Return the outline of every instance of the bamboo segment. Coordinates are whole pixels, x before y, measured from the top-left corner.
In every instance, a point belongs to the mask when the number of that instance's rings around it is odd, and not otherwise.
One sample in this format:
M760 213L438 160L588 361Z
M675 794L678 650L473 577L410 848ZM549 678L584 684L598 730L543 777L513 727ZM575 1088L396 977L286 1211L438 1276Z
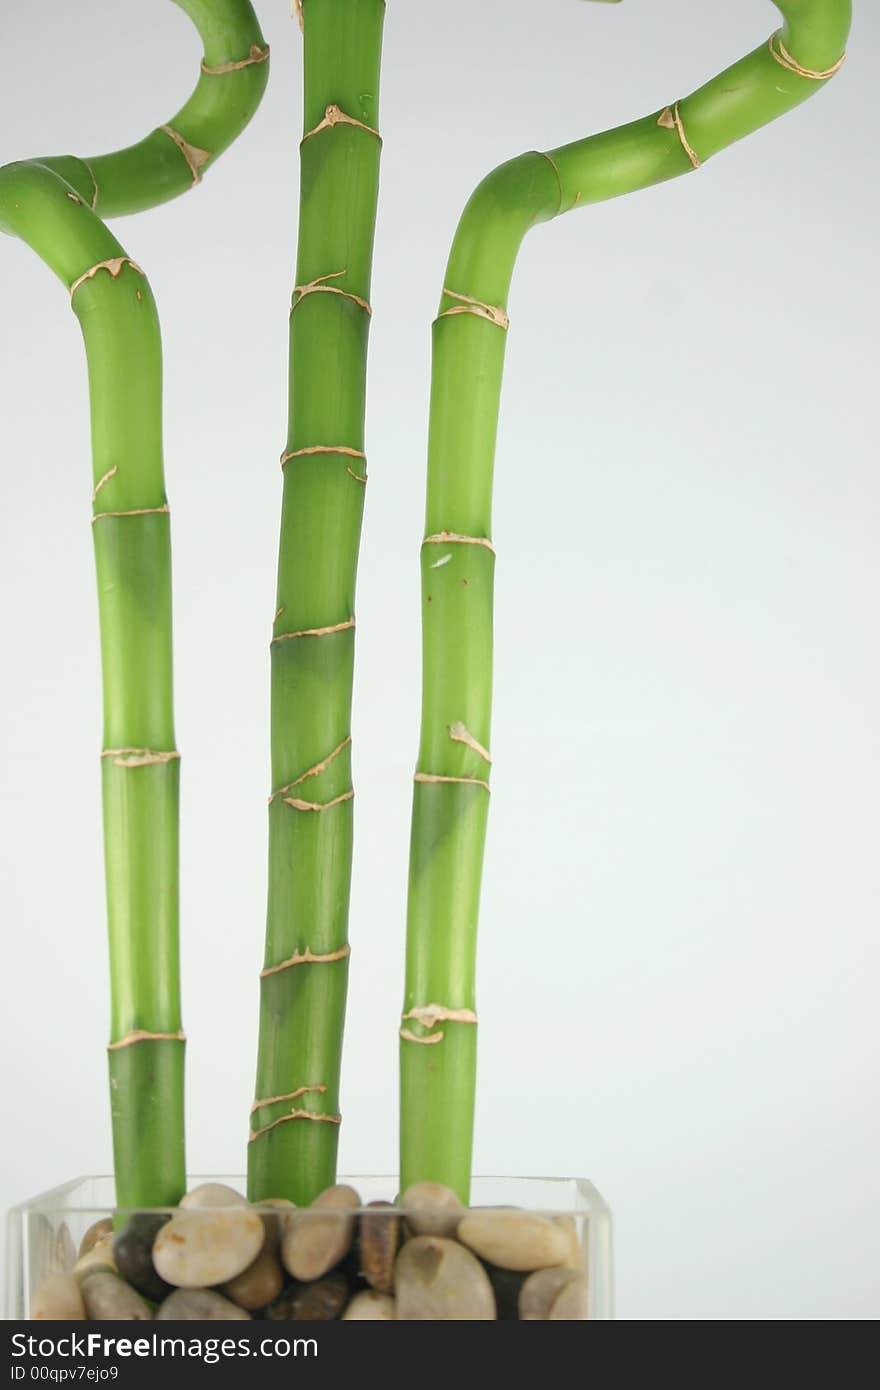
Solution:
M194 22L205 48L197 85L184 106L166 123L135 144L109 154L80 159L72 156L53 157L39 161L65 178L91 208L105 218L147 209L176 197L195 186L213 162L241 133L258 107L268 80L269 54L250 0L173 0Z
M109 1064L117 1202L123 1207L173 1204L185 1189L183 1086L184 1037L181 1029L178 951L178 831L179 761L173 727L172 686L170 522L163 475L161 345L156 307L146 277L93 211L109 215L146 208L184 191L247 123L265 87L268 56L249 0L178 0L199 27L206 51L197 91L171 124L127 150L85 162L69 156L8 166L0 171L0 230L25 240L64 282L83 332L89 371L94 488L92 528L98 582L104 703L103 808L112 1001Z
M272 644L272 795L269 808L269 885L265 959L262 975L256 1096L283 1096L303 1088L302 1114L284 1116L285 1104L268 1102L249 1147L249 1194L253 1200L281 1195L303 1204L334 1181L339 1129L339 1072L348 972L347 932L353 825L350 722L353 671L355 582L365 483L364 416L371 271L380 149L377 106L384 0L309 0L304 10L304 117L298 257L290 320L289 431L282 459L284 477L276 611Z
M478 907L488 803L492 670L493 553L490 549L492 482L511 275L522 237L532 226L578 206L615 197L697 169L716 152L801 103L840 68L851 18L850 0L777 0L785 22L779 34L688 97L633 123L543 154L527 153L495 169L477 188L458 223L434 328L425 543L422 550L423 691L421 738L413 800L404 1016L436 999L452 1010L475 1010L474 971ZM450 1020L437 1029L410 1022L401 1032L401 1191L420 1179L447 1183L467 1203L469 1193L476 1059L476 1028ZM463 723L473 738L469 744L451 733ZM455 544L480 538L485 544Z

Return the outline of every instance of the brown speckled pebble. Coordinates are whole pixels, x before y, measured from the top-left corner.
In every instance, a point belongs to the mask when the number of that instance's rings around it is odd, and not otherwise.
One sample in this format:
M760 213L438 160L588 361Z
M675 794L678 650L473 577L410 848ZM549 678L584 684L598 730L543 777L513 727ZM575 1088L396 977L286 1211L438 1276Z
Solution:
M559 1265L570 1254L569 1234L552 1220L534 1213L512 1209L472 1210L462 1218L458 1227L458 1239L481 1257L502 1268L511 1270L528 1271Z
M80 1277L95 1269L102 1269L116 1274L117 1269L113 1253L113 1238L111 1232L98 1238L88 1251L77 1260L72 1271L75 1276Z
M86 1312L78 1280L71 1274L50 1274L37 1288L31 1296L30 1303L30 1320L85 1320Z
M440 1237L420 1236L405 1243L397 1258L395 1269L395 1285L398 1320L496 1320L495 1298L488 1276L479 1261L465 1248L454 1241Z
M236 1305L213 1290L205 1289L178 1289L166 1298L157 1311L156 1320L250 1320L250 1314L243 1308Z
M348 1302L350 1290L347 1279L337 1270L313 1282L292 1286L266 1310L266 1317L271 1320L337 1320Z
M253 1311L264 1307L274 1301L280 1293L285 1281L278 1255L275 1236L267 1233L266 1243L254 1262L224 1286L223 1293L241 1308Z
M369 1203L369 1211L361 1214L359 1229L360 1265L362 1274L373 1289L385 1294L392 1294L394 1286L394 1263L400 1241L401 1218L399 1209L389 1202L376 1201Z
M88 1228L83 1236L79 1246L77 1258L81 1258L88 1253L103 1236L113 1236L114 1227L112 1218L107 1217L96 1221Z
M247 1199L236 1190L225 1184L210 1182L200 1185L186 1193L180 1201L180 1207L186 1210L232 1206L248 1206Z
M541 1269L529 1275L522 1287L519 1299L519 1316L521 1320L546 1320L550 1318L552 1310L561 1293L572 1281L576 1281L580 1276L574 1271L565 1267Z
M156 1271L167 1283L177 1287L194 1288L210 1287L228 1282L254 1262L264 1243L265 1230L259 1213L249 1207L230 1206L178 1211L160 1231L153 1247L153 1260Z
M397 1317L395 1300L387 1295L380 1293L373 1289L369 1289L356 1294L349 1303L343 1314L342 1320L393 1320Z
M80 1286L88 1318L97 1321L128 1320L152 1320L153 1314L146 1302L127 1284L115 1274L106 1270L96 1269L83 1276Z
M455 1192L440 1183L423 1181L411 1185L402 1196L401 1205L410 1228L417 1235L432 1235L444 1237L453 1237L465 1209Z
M352 1188L345 1185L337 1185L327 1189L318 1196L308 1208L298 1208L286 1217L281 1241L281 1255L284 1266L295 1279L305 1282L315 1281L332 1268L348 1254L354 1234L354 1212L360 1204L359 1196Z
M574 1273L572 1279L562 1288L549 1313L549 1320L588 1320L588 1295L586 1278L581 1274Z

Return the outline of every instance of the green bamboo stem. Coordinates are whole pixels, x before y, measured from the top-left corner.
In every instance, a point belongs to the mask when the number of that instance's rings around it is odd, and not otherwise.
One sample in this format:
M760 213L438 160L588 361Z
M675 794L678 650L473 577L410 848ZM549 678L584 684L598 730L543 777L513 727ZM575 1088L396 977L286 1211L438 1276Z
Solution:
M258 107L268 79L269 51L249 0L171 0L191 18L202 40L204 53L197 85L185 105L164 124L135 144L109 154L81 159L73 156L53 157L39 161L62 175L103 219L152 208L190 190L215 160L241 133Z
M479 894L489 796L494 551L490 548L493 465L506 334L506 308L512 271L521 240L530 228L563 212L691 172L716 152L793 108L819 89L844 52L851 16L850 0L776 0L785 22L780 33L679 103L634 122L549 152L525 154L496 169L479 185L463 213L451 251L438 318L434 323L425 544L422 549L423 715L413 804L405 986L401 1049L401 1185L432 1179L449 1184L467 1201L470 1178L476 1060L474 975ZM443 1017L444 1010L465 1011L458 1019Z
M147 280L93 210L115 215L150 206L192 186L195 176L179 146L167 134L86 164L71 156L14 164L0 170L0 230L24 240L66 284L82 329L88 362L93 464L93 529L98 585L104 703L102 777L111 992L110 1088L117 1198L120 1207L176 1203L185 1187L183 1086L184 1068L178 961L178 757L173 726L170 535L162 456L162 364L158 317ZM233 64L229 72L205 74L174 126L189 139L209 137L214 155L247 123L265 86L267 59L238 65L263 40L248 0L180 0L203 34L206 66Z
M308 0L304 7L304 137L301 147L301 193L297 269L290 319L289 427L283 458L284 477L276 609L271 650L272 797L269 808L269 888L256 1085L248 1158L250 1198L285 1197L303 1204L334 1181L339 1130L339 1074L348 974L348 918L353 822L350 731L356 569L364 501L364 421L370 285L379 170L378 95L384 0Z

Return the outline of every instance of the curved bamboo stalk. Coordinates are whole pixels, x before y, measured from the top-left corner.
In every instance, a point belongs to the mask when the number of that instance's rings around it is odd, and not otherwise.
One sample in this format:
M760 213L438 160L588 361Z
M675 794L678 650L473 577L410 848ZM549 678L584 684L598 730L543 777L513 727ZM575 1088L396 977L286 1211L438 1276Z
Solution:
M563 212L692 172L716 152L791 109L818 90L840 67L851 20L851 0L775 0L785 23L770 39L687 98L624 126L545 153L527 153L499 167L480 184L465 209L455 236L433 333L433 366L428 461L426 540L422 547L423 711L412 820L404 1013L401 1047L401 1186L426 1178L448 1183L466 1202L470 1179L476 1051L474 972L479 893L489 794L494 549L491 545L492 474L507 324L507 299L514 261L528 229ZM437 1008L470 1012L466 1021L440 1015ZM431 1007L421 1022L417 1010Z
M347 933L353 826L350 722L353 672L355 583L366 477L364 426L370 285L379 172L378 95L384 0L308 0L303 7L304 67L304 135L301 147L301 194L297 270L290 317L289 425L282 465L284 476L276 608L271 647L272 794L269 807L269 884L256 1088L262 1123L252 1130L248 1154L251 1199L283 1196L303 1204L334 1181L339 1132L339 1074L348 974ZM284 1096L302 1089L303 1103L293 1114Z
M14 164L0 170L0 230L23 239L65 283L84 336L89 372L94 489L92 522L98 582L104 702L103 787L105 858L112 998L109 1064L117 1200L122 1207L176 1203L185 1186L183 1080L178 951L178 757L173 726L169 512L163 474L161 342L155 304L146 278L94 211L125 213L165 200L193 184L183 151L167 134L87 164L71 156ZM176 126L192 139L211 132L215 154L243 128L265 87L266 59L238 66L253 48L263 50L262 37L248 0L179 0L203 33L207 65L225 70L205 73Z

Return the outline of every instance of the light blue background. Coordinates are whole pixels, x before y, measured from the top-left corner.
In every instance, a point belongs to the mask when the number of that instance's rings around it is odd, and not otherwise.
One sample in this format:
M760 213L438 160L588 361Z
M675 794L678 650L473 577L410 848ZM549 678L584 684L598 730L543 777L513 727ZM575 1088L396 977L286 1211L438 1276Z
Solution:
M497 471L497 680L492 808L481 931L478 1171L590 1175L617 1214L619 1315L626 1319L866 1319L878 1316L877 924L880 481L876 464L878 13L861 2L845 71L810 104L678 182L571 216L531 234L515 276ZM370 480L361 568L354 754L358 802L342 1167L386 1172L396 1164L396 1068L410 796L418 722L418 586L431 322L455 221L471 188L492 165L528 147L546 148L661 107L759 43L778 23L767 0L628 0L616 7L557 0L390 0L380 120L385 138L375 276L368 430ZM162 315L167 367L167 475L173 515L179 744L183 752L183 951L192 1169L241 1169L252 1085L264 912L270 630L286 404L287 307L293 276L301 52L285 0L258 4L273 54L270 91L250 130L187 199L115 225L129 253L148 271ZM1 1206L110 1161L104 1049L108 1028L99 807L98 645L90 530L88 412L82 346L63 291L26 247L3 241L0 252L3 497L0 526L3 925ZM193 84L201 49L187 18L170 4L6 0L1 17L0 158L113 149L169 118Z

